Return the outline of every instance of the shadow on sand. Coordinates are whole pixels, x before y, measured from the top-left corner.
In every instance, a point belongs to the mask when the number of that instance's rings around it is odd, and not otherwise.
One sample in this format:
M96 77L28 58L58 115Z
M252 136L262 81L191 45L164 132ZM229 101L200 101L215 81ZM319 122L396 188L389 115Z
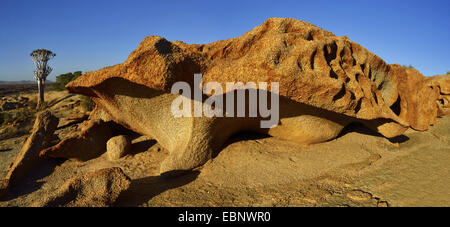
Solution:
M198 176L200 172L198 171L176 171L159 176L152 176L134 180L132 180L131 184L128 190L122 193L116 202L115 206L138 206L144 204L152 198L168 190L183 186L195 180Z
M47 104L47 108L48 108L52 107L61 102L65 100L74 96L75 96L74 94L70 94L58 100L54 100Z
M147 140L143 141L142 141L135 143L132 144L132 148L129 153L131 155L135 155L146 151L157 143L157 141L152 139Z
M33 170L28 172L26 176L16 182L13 182L11 187L9 190L9 195L1 199L0 200L3 201L11 200L34 192L40 189L45 182L39 180L44 178L50 175L54 172L55 167L60 164L60 160L54 159L50 160L42 160L37 166L33 168Z
M345 127L341 132L336 138L337 139L338 139L344 136L349 133L354 132L366 135L368 135L387 139L388 140L392 143L403 143L409 140L409 137L402 135L392 138L387 138L380 134L371 130L362 124L363 123L354 122Z

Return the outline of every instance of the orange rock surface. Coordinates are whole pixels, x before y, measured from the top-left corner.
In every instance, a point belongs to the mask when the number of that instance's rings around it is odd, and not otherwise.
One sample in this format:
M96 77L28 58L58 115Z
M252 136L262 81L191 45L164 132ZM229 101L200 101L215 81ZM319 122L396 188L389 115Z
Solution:
M229 136L241 130L251 130L306 144L322 142L335 138L344 127L353 122L359 122L387 137L394 137L402 134L409 126L417 130L426 130L440 115L449 114L449 76L427 78L414 69L407 69L397 65L391 65L347 37L339 37L312 24L293 19L271 18L240 37L207 44L188 44L178 41L171 42L159 36L150 36L143 40L137 49L133 51L124 63L87 73L66 86L72 92L91 96L98 106L110 115L114 121L137 132L155 138L172 153L170 164L166 163L166 170L189 169L205 162L214 150L218 149ZM173 84L179 80L193 84L193 76L196 72L203 75L203 82L220 82L224 88L226 82L280 82L279 94L281 101L279 126L268 131L259 130L252 121L206 119L183 121L172 119L168 111L173 97L169 94ZM190 164L182 164L187 159L191 159Z

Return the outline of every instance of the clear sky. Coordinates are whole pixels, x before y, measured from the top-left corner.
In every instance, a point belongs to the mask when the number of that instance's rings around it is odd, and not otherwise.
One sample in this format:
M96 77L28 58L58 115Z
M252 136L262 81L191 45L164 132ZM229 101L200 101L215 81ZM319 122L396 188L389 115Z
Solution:
M32 50L40 48L50 49L58 55L50 63L54 70L48 79L54 80L56 75L76 71L90 71L123 62L145 37L151 35L158 35L170 40L180 40L190 43L205 43L240 36L270 17L287 17L307 21L340 36L346 35L352 40L360 44L390 63L412 65L425 75L445 74L450 68L450 0L391 0L385 1L353 0L307 1L259 0L206 1L195 0L175 1L163 0L159 1L111 0L0 0L0 80L33 80L33 64L29 55Z

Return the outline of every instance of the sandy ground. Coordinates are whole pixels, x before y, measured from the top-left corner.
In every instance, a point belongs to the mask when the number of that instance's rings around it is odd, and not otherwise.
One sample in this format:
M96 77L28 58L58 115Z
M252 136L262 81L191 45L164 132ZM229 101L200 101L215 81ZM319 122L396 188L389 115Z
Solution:
M168 178L159 176L159 165L168 154L156 141L145 137L134 138L132 153L115 162L108 161L104 155L86 162L48 160L26 178L13 187L11 196L0 201L0 206L27 206L44 197L56 189L66 180L77 175L103 168L116 166L121 167L132 180L131 188L120 195L116 206L450 206L450 117L439 118L440 123L425 132L409 130L402 137L390 141L355 124L335 140L320 144L306 146L249 133L242 133L233 137L220 153L212 160L200 168L177 177ZM7 167L19 150L21 143L26 137L0 141L0 175L5 176ZM61 138L71 127L69 127L58 130ZM60 111L59 116L63 118L68 115L67 111ZM62 95L59 99L69 99Z

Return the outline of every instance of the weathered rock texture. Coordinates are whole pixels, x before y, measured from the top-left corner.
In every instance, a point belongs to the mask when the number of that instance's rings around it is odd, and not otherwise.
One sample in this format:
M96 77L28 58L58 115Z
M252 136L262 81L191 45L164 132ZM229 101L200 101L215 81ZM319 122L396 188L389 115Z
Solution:
M54 146L43 150L38 154L42 157L57 158L62 158L80 161L85 161L99 156L106 151L106 143L113 135L111 128L112 127L111 123L102 121L100 118L95 120L91 120L84 122L78 126L77 130L72 132L64 138L61 142Z
M444 116L450 114L450 77L447 73L447 75L435 76L428 80L431 84L431 85L438 93L437 97L438 97L437 101L438 105L437 115L440 116Z
M386 92L394 101L390 108L401 118L410 124L411 127L417 130L427 130L429 126L435 123L438 116L443 116L449 114L450 106L449 102L450 98L450 76L446 75L430 77L425 77L422 75L415 69L404 68L395 64L390 66L391 70L389 76L386 81L389 83L393 83L393 89ZM385 82L380 82L384 85Z
M305 144L318 143L335 138L346 125L358 121L387 137L399 136L410 126L416 129L425 129L434 122L438 114L444 114L449 103L437 104L437 100L447 100L448 84L445 79L425 79L419 72L388 64L377 56L345 37L338 37L309 23L291 19L272 18L240 37L202 45L196 44L187 44L178 41L170 42L161 37L151 36L146 38L124 63L85 74L67 86L70 91L93 97L94 102L116 122L134 131L154 138L170 152L170 156L162 163L161 172L190 169L205 163L214 153L218 151L229 136L239 131L250 130ZM174 118L170 110L171 104L178 95L170 94L171 86L178 81L184 81L193 85L194 73L203 73L203 83L213 81L221 83L224 88L226 82L280 82L280 125L269 130L260 128L258 118Z
M55 193L42 201L34 203L32 206L37 207L63 207L61 206L70 207L107 207L112 206L122 191L127 190L131 182L129 177L125 175L121 169L117 167L113 167L115 168L103 169L81 176L67 180Z
M59 119L54 116L50 111L45 111L38 114L35 121L31 134L27 139L22 146L21 152L16 156L14 160L11 164L8 173L4 179L0 181L0 197L6 195L9 189L14 182L24 177L27 173L29 171L38 164L40 160L39 153L41 150L51 145L53 145L58 138L54 133L59 123Z
M124 156L128 153L131 148L131 141L129 137L125 135L119 135L121 136L116 136L112 138L107 141L107 155L108 159L112 161L117 160Z

